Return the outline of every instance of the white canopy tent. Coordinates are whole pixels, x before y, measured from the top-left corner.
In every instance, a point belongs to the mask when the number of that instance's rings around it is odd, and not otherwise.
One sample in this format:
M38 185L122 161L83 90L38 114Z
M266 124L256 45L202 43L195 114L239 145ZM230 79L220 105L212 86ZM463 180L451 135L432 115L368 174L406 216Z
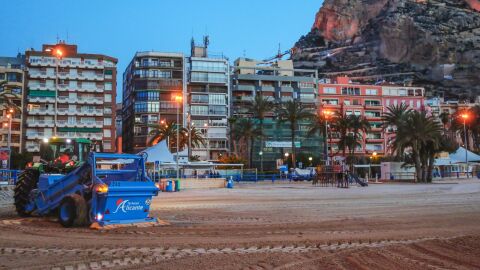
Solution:
M175 163L174 157L168 148L165 140L164 140L162 141L161 141L155 145L144 150L139 152L139 154L145 153L149 156L147 156L147 161L145 162L152 163L159 162L160 164L163 163Z

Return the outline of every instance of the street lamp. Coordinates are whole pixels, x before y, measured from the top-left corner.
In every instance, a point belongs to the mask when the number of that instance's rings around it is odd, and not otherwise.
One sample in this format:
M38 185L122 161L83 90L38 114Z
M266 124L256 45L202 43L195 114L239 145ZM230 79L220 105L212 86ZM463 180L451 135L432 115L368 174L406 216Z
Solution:
M313 158L311 157L308 158L308 159L310 163L310 166L312 166L312 162Z
M11 138L12 124L12 120L13 116L11 113L13 113L13 111L11 108L9 111L10 113L8 114L7 115L8 123L4 123L4 127L7 127L8 125L8 139L7 143L9 151L8 169L11 169L11 157L12 153L11 144Z
M466 113L462 113L464 114L461 114L461 118L463 118L464 134L464 139L465 151L466 169L466 174L467 178L469 178L468 173L469 166L468 161L468 147L467 138L466 125L466 121L469 117L470 116Z
M59 63L61 59L62 59L64 54L61 48L57 47L50 47L45 49L45 52L49 52L56 58L56 62L55 83L55 102L54 127L54 135L56 138L57 134L57 121L58 101L58 95L59 75L58 77L59 69Z
M178 95L175 95L173 98L174 100L177 104L177 118L176 137L176 164L177 176L177 180L179 180L180 173L179 172L179 129L180 131L179 124L179 117L180 113L179 110L180 106L182 103L182 96Z
M325 140L324 149L325 147L324 153L326 158L326 162L328 166L330 164L329 160L328 151L328 138L330 137L328 131L328 119L332 114L333 116L333 112L328 110L323 110L323 113L325 121Z
M263 174L263 151L261 151L259 152L261 167L261 171Z
M205 137L207 142L206 145L206 149L207 161L210 160L210 154L209 143L208 128L209 128L208 123L204 123L204 127L206 131L205 132Z

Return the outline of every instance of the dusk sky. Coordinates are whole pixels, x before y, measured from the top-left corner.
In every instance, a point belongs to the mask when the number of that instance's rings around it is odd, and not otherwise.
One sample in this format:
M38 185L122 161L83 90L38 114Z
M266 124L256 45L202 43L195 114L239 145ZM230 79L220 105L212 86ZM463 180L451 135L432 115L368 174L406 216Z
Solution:
M231 61L244 55L248 57L262 59L275 55L280 42L282 50L287 50L297 41L300 36L307 33L313 24L315 15L323 1L301 0L245 0L241 1L207 0L148 1L144 0L129 1L125 0L87 0L83 1L63 0L38 1L16 0L2 3L3 12L0 18L0 56L14 56L28 48L40 49L43 43L54 43L59 38L78 45L80 52L105 54L119 59L118 98L121 94L121 75L136 51L156 50L160 51L189 53L190 40L193 35L198 43L206 33L210 36L210 52L225 54Z

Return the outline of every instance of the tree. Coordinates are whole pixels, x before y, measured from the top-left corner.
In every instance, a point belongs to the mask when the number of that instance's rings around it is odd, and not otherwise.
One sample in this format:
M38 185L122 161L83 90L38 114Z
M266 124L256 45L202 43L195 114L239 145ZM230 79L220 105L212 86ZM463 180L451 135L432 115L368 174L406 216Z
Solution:
M244 140L247 145L247 154L249 157L249 164L250 168L252 166L253 152L253 143L256 138L263 136L262 132L251 118L242 118L236 122L233 128L234 138L237 138L239 140Z
M404 103L399 104L401 105L394 105L387 107L387 111L382 115L382 127L385 132L389 127L397 127L401 125L406 119L409 115L409 114L412 110ZM401 155L402 153L397 152L397 155ZM387 151L387 149L384 150Z
M299 121L310 119L315 116L305 107L301 106L301 103L294 101L287 101L280 106L277 110L278 124L282 124L288 121L291 133L292 153L292 163L294 168L296 168L296 159L295 134L298 128Z
M205 139L203 136L202 132L194 127L193 126L190 130L185 128L182 128L180 139L180 147L181 149L185 147L185 145L190 145L191 142L191 147L192 149L188 148L188 155L190 158L191 154L191 150L202 145L205 145Z
M339 134L339 138L338 147L340 151L341 149L343 153L343 157L346 157L346 149L353 144L352 142L352 138L348 137L348 132L350 128L350 120L346 114L343 114L339 112L336 112L336 113L333 120L331 125L333 130L337 133Z
M363 134L365 134L370 131L371 127L369 122L365 117L361 116L353 115L353 114L349 116L348 115L349 130L352 137L353 143L353 144L351 148L349 148L351 152L351 157L353 158L355 154L355 149L357 146L362 144L360 143L363 139Z
M234 154L237 154L237 144L235 143L234 136L235 138L234 130L233 126L234 127L238 119L236 116L235 116L228 118L229 131L230 149L228 150L233 151Z
M441 151L441 131L442 129L440 123L434 120L433 117L429 116L424 112L412 111L408 111L405 115L401 115L402 119L396 122L397 132L393 145L397 153L403 153L408 149L411 154L411 163L415 166L416 174L415 181L428 181L427 176L431 174L431 170L433 170L434 155L440 151Z
M442 121L444 132L445 135L447 130L447 125L450 121L450 114L447 112L442 112L439 116L441 123Z
M327 135L326 125L328 122L325 116L325 115L319 113L317 114L316 114L313 120L310 124L309 129L307 135L310 136L317 134L324 138L324 151L325 155L324 159L327 160L328 155L327 150L328 152L327 141Z
M176 147L176 136L177 132L176 128L177 128L176 122L172 121L171 121L164 124L151 124L147 126L153 129L148 134L152 136L149 142L149 146L155 145L159 142L163 140L167 140L167 144L171 152L175 145L175 149Z
M258 93L255 97L253 102L249 108L249 110L258 121L258 127L261 134L263 134L265 114L272 111L274 109L275 105L272 101L270 101L269 97L263 97L263 95L259 94ZM264 150L263 149L263 136L260 136L260 151ZM261 162L261 171L263 171L263 162Z

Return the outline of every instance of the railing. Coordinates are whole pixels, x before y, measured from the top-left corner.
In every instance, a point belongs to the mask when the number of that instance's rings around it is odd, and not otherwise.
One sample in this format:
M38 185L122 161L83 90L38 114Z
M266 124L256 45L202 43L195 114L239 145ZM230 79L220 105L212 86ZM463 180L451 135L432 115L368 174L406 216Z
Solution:
M12 170L0 169L0 184L15 185L19 175L22 172L19 170Z
M54 110L48 109L33 109L29 110L29 113L32 114L53 114L55 113Z
M28 125L32 127L37 126L52 126L54 125L54 121L52 120L27 120L27 125Z

